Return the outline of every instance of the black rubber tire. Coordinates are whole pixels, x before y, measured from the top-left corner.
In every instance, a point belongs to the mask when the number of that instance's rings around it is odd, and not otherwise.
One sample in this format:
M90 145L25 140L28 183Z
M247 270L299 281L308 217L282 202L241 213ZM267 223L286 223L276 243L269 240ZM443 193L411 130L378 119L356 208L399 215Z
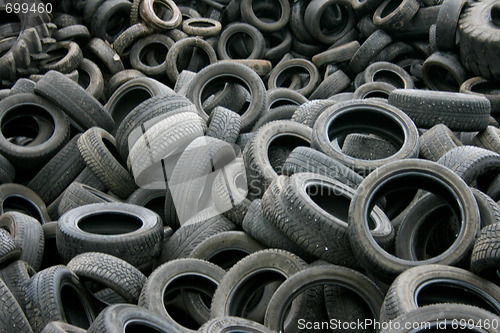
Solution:
M500 154L500 136L499 138L500 130L496 127L492 126L488 126L485 130L480 132L473 138L472 143L473 145L487 149Z
M437 124L432 127L420 136L420 157L426 159L436 162L445 154L449 151L457 147L463 145L458 138L446 125L442 124Z
M479 211L473 195L468 186L454 173L445 167L431 161L412 159L407 159L391 163L380 167L376 173L372 173L366 177L360 185L365 191L358 191L352 200L349 210L349 241L356 256L365 269L379 279L390 283L396 276L410 267L427 264L433 264L456 265L463 261L471 251L475 238L480 229ZM405 179L408 189L415 188L438 192L444 196L453 197L452 201L458 202L463 208L460 219L462 222L460 234L452 245L444 252L439 255L429 259L420 261L413 261L400 259L384 250L374 242L369 230L366 218L370 206L379 198L383 196L392 188L399 188L402 180Z
M42 224L51 221L50 217L48 215L46 206L42 199L33 191L25 186L15 183L7 184L0 185L0 215L10 211L16 211L34 217Z
M200 333L222 333L229 329L230 330L241 330L256 333L272 333L273 331L263 325L251 320L246 319L239 317L226 316L224 317L218 317L211 320L205 323L198 331Z
M82 134L78 141L78 149L86 165L107 188L121 199L126 199L137 187L132 177L129 173L121 159L116 148L116 142L114 137L103 129L98 127L93 127Z
M167 226L164 207L165 199L165 195L166 191L162 189L156 190L150 190L142 188L138 188L137 190L130 195L126 202L132 204L144 207L149 209L153 211L159 215L162 219L164 226Z
M353 99L373 99L378 100L382 102L386 102L391 92L396 89L393 85L387 83L381 82L371 82L367 83L364 83L357 88L354 93Z
M498 32L499 27L498 14L498 6L495 0L484 1L469 3L468 7L464 9L460 17L459 23L460 43L460 54L463 63L468 70L479 76L489 79L500 80L500 68L498 64L498 54L500 54Z
M355 133L346 136L344 143L342 147L342 152L352 157L360 159L370 160L374 160L386 158L396 153L398 149L393 144L386 140L374 135L370 135Z
M188 38L182 39L176 42L170 47L166 57L166 73L171 82L176 83L179 74L184 68L178 68L178 64L181 60L188 64L186 69L188 69L196 72L203 68L206 65L214 64L217 60L217 55L211 45L203 39L199 37L190 37ZM203 60L197 60L200 56L199 51L203 51ZM190 52L192 55L188 62L185 58ZM207 58L208 62L205 62L205 57Z
M267 90L267 102L268 108L267 112L263 116L269 113L269 110L276 108L280 106L288 105L292 105L299 106L309 101L301 94L293 90L286 88L275 88Z
M280 166L272 166L269 159L269 151L273 146L279 148L283 147L290 151L298 146L310 146L312 129L304 125L295 122L284 120L269 123L261 127L257 132L249 144L247 144L243 152L243 159L245 162L246 175L249 186L249 198L260 198L271 182L281 173ZM282 140L288 137L287 141Z
M381 308L381 321L392 320L419 307L432 304L441 303L458 303L471 305L480 307L497 315L500 313L500 288L493 283L483 279L464 269L441 265L424 265L409 269L397 277L392 284L385 298L384 303ZM453 294L448 294L447 291L454 291ZM458 289L461 293L456 293ZM424 290L428 288L427 293Z
M11 183L15 180L16 171L13 165L4 156L0 154L0 184Z
M182 25L182 30L187 34L193 36L198 36L206 38L216 36L218 36L221 30L222 26L220 22L214 19L208 18L204 18L198 13L199 17L192 17L183 20Z
M125 261L108 254L96 252L88 252L77 255L68 262L67 267L77 275L83 282L88 281L95 282L112 290L122 297L128 303L137 304L141 291L146 281L146 276L134 267Z
M78 82L86 91L97 99L101 99L105 97L104 83L104 79L101 71L99 67L93 62L85 58L84 58L77 69L79 74L79 78Z
M470 265L471 271L480 276L497 284L497 286L500 280L498 276L497 272L500 267L500 251L499 253L500 245L500 224L497 223L484 227L475 242L472 253Z
M55 32L53 36L58 42L67 41L73 41L80 45L82 45L89 41L91 37L89 30L85 25L79 24L78 23L66 27L60 28Z
M379 333L396 333L423 332L429 329L437 328L437 330L447 330L466 329L472 332L478 332L493 333L498 329L494 327L500 318L488 311L472 306L460 304L434 304L413 310L397 318L392 321L393 326L382 329ZM419 323L423 328L415 330L415 326L410 329L406 328L409 323ZM468 326L466 323L473 323L489 323L480 327L473 325ZM395 329L396 325L399 329ZM463 325L458 323L464 323Z
M262 117L257 121L252 129L252 132L255 132L264 125L270 122L278 120L290 120L298 107L297 105L293 105L284 105L273 108L264 113ZM279 89L285 89L283 88L276 88Z
M58 250L61 256L67 261L79 254L84 252L97 251L113 255L126 261L136 267L151 262L160 252L163 233L163 226L157 214L145 208L123 203L99 203L79 207L67 212L59 219L56 237ZM138 247L142 251L136 251Z
M170 30L180 25L182 19L182 15L179 9L174 1L170 0L161 0L157 3L161 3L165 7L166 7L170 13L164 21L163 17L159 17L155 10L155 5L156 1L152 0L145 0L147 1L142 1L139 7L139 12L141 17L147 24L151 26L155 29L161 31Z
M114 122L110 115L106 112L98 101L75 82L56 71L49 71L35 86L35 93L45 98L61 109L83 129L85 130L91 127L96 126L101 127L108 131L112 131L114 127Z
M482 148L471 146L461 146L451 150L440 158L437 162L440 164L445 166L450 169L463 179L468 185L473 185L482 191L487 192L491 182L500 171L500 155L491 151Z
M467 78L467 73L460 60L456 54L449 52L435 52L428 57L424 62L422 66L421 73L422 78L426 87L432 90L459 92L460 87Z
M258 289L275 281L283 281L306 267L306 263L301 259L293 254L286 251L275 249L266 249L251 254L241 260L235 265L225 274L213 296L211 308L211 318L226 316L236 316L245 318L245 310L248 305L248 301L251 296L255 294ZM292 316L300 316L300 312L296 311ZM301 297L300 303L305 302L305 297ZM292 319L290 326L292 327L296 322Z
M193 224L187 224L177 229L169 239L164 242L162 249L161 254L157 261L157 266L172 260L182 258L187 258L195 247L204 240L212 236L221 232L237 229L235 225L225 218L217 216L204 221Z
M228 270L240 260L252 253L264 249L262 245L245 233L241 231L226 231L212 236L206 239L195 247L190 254L189 257L209 261L226 270Z
M282 173L287 176L291 176L296 173L310 172L326 176L339 181L354 189L356 189L364 178L343 164L332 158L320 152L308 147L297 147L291 153L283 166Z
M319 100L311 100L308 102L303 104L297 108L290 120L298 122L312 128L318 116L330 106L334 105L337 102L329 100L317 99Z
M158 78L164 75L167 69L168 64L165 55L165 59L155 59L159 56L157 55L161 50L161 54L168 54L175 43L174 40L167 36L162 34L153 34L137 40L130 51L130 57L129 57L131 65L134 69L138 70L145 74L145 75ZM152 55L152 58L158 61L152 62L147 60L147 54Z
M363 73L364 83L375 82L384 82L392 85L396 88L401 89L414 89L414 83L412 77L402 68L398 66L393 63L385 61L379 61L371 64L367 67Z
M286 236L279 228L264 215L260 199L257 199L252 202L242 223L242 227L245 232L263 244L270 248L281 249L295 254L305 260L310 261L315 259Z
M429 128L440 123L444 124L453 131L480 131L486 129L489 123L490 107L489 101L485 98L466 94L436 91L425 91L413 89L396 89L389 95L389 103L399 108L409 115L419 128Z
M140 38L147 36L153 33L153 30L143 23L137 23L132 25L120 34L113 42L112 46L119 56L125 59L129 57L130 53L130 49L135 41Z
M238 138L241 126L241 117L237 113L230 110L220 106L216 106L212 111L207 121L208 130L206 135L226 142L232 144L234 144Z
M16 81L16 82L10 89L9 96L25 93L33 93L34 87L36 83L36 82L33 81L25 78L21 78Z
M105 78L113 75L125 69L124 65L120 57L111 46L100 38L93 38L86 44L86 49L89 51L87 55L88 58L98 64Z
M241 114L242 127L240 131L245 132L250 130L261 114L265 110L265 106L267 98L266 90L261 78L251 69L244 65L236 63L220 62L206 67L197 74L189 88L187 95L190 100L194 103L200 114L205 121L209 118L202 106L202 97L210 88L207 89L210 85L217 86L214 81L225 78L230 81L235 80L239 83L243 83L250 92L250 99L248 109Z
M333 73L329 75L321 82L309 97L310 100L315 100L328 99L333 96L340 93L346 89L351 83L351 81L347 75L341 70L338 70Z
M436 45L439 50L444 51L454 51L458 43L458 39L457 33L460 14L464 6L468 5L468 2L464 0L455 1L451 0L442 0L441 5L442 11L440 8L436 21Z
M380 4L374 13L373 18L373 23L380 28L389 31L399 30L410 22L410 21L417 13L420 7L418 0L404 0L400 1L386 0Z
M75 181L71 183L61 195L61 196L57 210L59 216L61 216L68 211L75 208L86 205L96 203L115 202L119 201L114 197L112 197L96 189L84 184Z
M24 261L20 260L16 260L0 269L0 278L6 285L12 293L22 310L25 311L26 303L25 296L27 287L29 283L32 276L36 273L35 270Z
M263 32L274 32L278 31L282 29L288 24L290 17L290 2L283 0L278 0L274 1L273 7L279 14L278 20L273 18L269 20L269 13L266 15L262 15L263 19L259 18L259 14L263 14L267 11L263 10L258 14L255 13L253 7L253 1L249 0L242 0L240 5L241 15L242 20L247 23L250 24L258 29ZM276 7L276 1L278 4ZM279 9L275 8L279 6Z
M275 200L280 201L279 205L275 204L275 211L270 211L271 204L267 202L273 196L264 195L263 202L264 214L274 223L292 240L312 255L334 264L360 269L356 259L352 253L348 238L348 228L347 213L350 202L354 196L355 190L340 182L321 175L310 173L299 173L291 176L284 184L282 191ZM394 231L390 222L383 212L377 206L370 216L375 228L371 231L374 239L384 248L391 244L394 237ZM306 219L311 228L303 228L303 223ZM311 187L316 189L313 194L306 191ZM335 238L335 242L330 241Z
M63 112L52 104L40 97L27 93L25 94L19 94L7 97L0 102L0 121L2 129L0 132L0 153L10 161L14 166L20 170L37 170L53 157L64 145L68 141L70 128L68 119ZM24 132L31 140L29 143L23 146L10 141ZM18 129L13 133L9 133L12 129Z
M411 119L400 110L385 103L370 99L365 100L355 100L339 103L329 108L319 116L314 125L312 140L312 147L317 149L347 165L359 173L368 173L372 170L389 162L418 156L418 131ZM360 130L369 132L389 141L399 148L397 153L389 157L378 160L364 160L353 158L343 153L337 140L351 133L359 132ZM357 121L348 121L352 117ZM338 125L338 130L334 129ZM399 137L396 133L400 132ZM386 127L388 125L393 128Z
M33 332L27 319L23 311L17 302L16 299L7 286L1 279L0 282L0 308L5 310L0 312L0 329L7 333L21 332L19 333L31 333Z
M26 314L34 332L40 332L50 321L63 321L85 329L88 328L96 316L94 309L89 296L81 284L77 276L67 268L61 265L56 265L36 273L31 279L26 292Z
M491 107L491 113L497 116L500 111L500 97L498 92L500 88L498 81L492 81L485 79L481 77L472 77L465 81L460 88L460 92L470 94L477 95L485 97L490 101Z
M106 96L111 97L117 89L127 82L134 79L147 77L141 72L134 69L128 69L117 73L109 79L108 84L106 91ZM120 125L115 123L115 129ZM106 104L105 107L106 109Z
M98 7L91 21L91 30L94 36L101 38L111 43L124 31L129 27L129 22L124 18L130 16L131 6L132 6L131 2L124 0L112 0L110 1L106 1ZM115 25L118 21L119 25ZM108 28L112 25L112 29Z
M334 64L344 62L350 60L351 58L360 47L360 43L356 40L346 43L341 45L333 48L331 48L312 57L312 62L319 68L325 66L329 64Z
M301 297L308 288L323 285L339 285L352 291L362 298L371 313L371 318L378 319L380 307L383 301L383 294L375 284L368 278L362 274L353 270L343 267L331 265L320 265L304 269L290 277L277 289L268 305L264 322L265 325L275 331L283 331L286 312L292 306L292 302L297 297Z
M188 332L193 332L193 330L177 322L169 313L165 305L166 296L169 290L169 285L175 284L174 290L179 289L185 292L189 291L202 294L210 299L221 282L226 273L224 270L216 265L203 260L191 258L186 258L170 261L157 268L148 278L142 290L139 300L139 305L157 313L161 316L179 331ZM204 305L199 297L199 302ZM204 318L203 322L209 318ZM202 323L198 322L199 326Z
M130 150L135 144L140 136L137 131L143 127L148 126L148 129L152 128L159 120L163 120L167 117L181 112L197 112L192 102L184 97L175 95L167 96L156 96L148 99L138 105L125 117L116 131L116 146L120 155L124 161L128 160Z
M373 58L377 56L382 50L392 42L392 38L388 34L381 30L377 30L369 36L356 52L351 59L349 63L349 67L351 71L355 73L359 73L365 69Z
M52 44L48 47L46 51L49 55L49 58L40 61L38 65L42 73L45 73L49 71L57 71L61 73L69 73L76 69L80 64L83 59L83 55L82 51L77 43L70 41L63 41ZM64 50L64 54L62 57L60 50ZM56 55L50 56L51 53Z
M318 69L310 60L295 58L278 63L274 68L269 75L267 84L269 89L284 87L283 85L289 81L295 81L290 78L293 76L308 75L309 77L306 84L298 83L296 84L292 83L287 87L307 97L313 93L320 83L320 74Z
M154 79L143 77L129 80L118 87L113 93L104 107L107 112L113 117L116 125L114 133L116 133L120 127L121 124L134 109L143 102L153 97L157 96L174 95L174 92L169 87Z
M313 0L308 4L304 14L304 23L309 33L317 40L327 45L331 45L347 34L355 26L355 18L351 3L349 0ZM333 24L330 22L322 22L325 17L329 17L333 13L332 11L328 12L328 7L335 6L337 10L335 14L340 16L330 19L337 24Z
M265 51L265 39L261 32L255 27L246 23L233 23L226 26L222 31L217 42L217 50L218 58L227 60L239 58L246 59L262 59ZM233 40L235 35L241 35L246 36L246 38L242 37L237 40L238 44L234 46L229 42ZM254 46L250 49L248 49L247 45Z
M77 134L49 161L45 165L32 179L27 185L31 189L37 193L41 197L44 202L48 204L54 201L85 168L85 164L77 147L77 142L81 134Z
M14 261L18 260L22 254L22 249L18 243L14 239L9 232L3 229L0 229L0 238L2 246L0 248L0 264L4 265Z
M129 304L117 304L108 307L102 311L89 328L87 332L90 333L108 333L121 332L125 331L127 327L131 327L143 332L147 330L153 330L164 333L171 332L178 332L178 330L161 316L142 307Z
M44 246L44 235L40 222L34 218L17 212L10 212L0 215L0 227L8 231L14 240L22 249L22 253L20 259L26 262L36 270L40 269Z

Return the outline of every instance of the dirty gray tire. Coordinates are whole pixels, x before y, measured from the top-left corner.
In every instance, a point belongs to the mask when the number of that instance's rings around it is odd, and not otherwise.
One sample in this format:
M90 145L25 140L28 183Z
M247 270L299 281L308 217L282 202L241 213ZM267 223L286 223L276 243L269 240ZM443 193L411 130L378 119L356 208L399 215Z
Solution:
M209 116L204 110L202 104L202 96L209 92L211 86L216 86L222 82L236 80L239 84L243 84L250 92L250 99L248 109L241 114L241 131L245 132L251 129L261 114L265 110L265 106L267 99L265 86L261 78L251 69L244 65L238 63L222 62L210 65L201 70L195 77L188 90L187 96L196 106L203 119L207 120Z
M75 181L70 184L62 194L60 200L57 210L60 217L65 213L70 210L81 206L95 203L112 202L118 202L117 198L110 196L105 193L98 190L90 186Z
M477 306L489 311L497 315L500 315L500 288L492 282L485 280L466 270L454 267L441 265L423 265L421 266L412 268L404 272L395 279L390 288L384 300L384 303L381 308L381 321L392 320L402 315L419 307L432 304L441 303L459 303ZM459 289L463 290L463 293L453 294L448 294L447 291ZM446 281L446 287L444 287L443 279ZM466 295L471 292L470 296Z
M0 269L0 279L5 283L16 299L21 308L24 312L26 306L26 302L25 298L27 287L29 283L32 276L36 273L34 269L23 260L17 260L13 262Z
M56 237L58 250L61 256L67 261L79 254L85 252L98 251L116 256L128 262L136 267L150 262L160 253L163 228L160 218L157 214L145 208L123 203L99 203L79 207L66 213L59 219ZM138 247L142 251L137 251Z
M468 131L468 132L485 130L488 126L490 113L490 102L486 98L472 95L457 93L437 91L428 91L412 89L395 89L389 96L389 103L404 111L415 123L416 127L429 128L440 123L444 124L453 131Z
M218 106L214 108L211 113L209 118L207 121L208 130L207 132L207 136L213 137L229 143L234 144L238 138L241 127L241 117L237 113L230 110L226 108Z
M31 279L26 294L26 313L34 332L41 332L44 327L51 321L64 321L82 328L87 329L95 318L96 314L91 303L89 296L81 284L77 276L67 268L61 265L56 265L36 273Z
M31 333L33 332L27 319L23 311L17 302L15 298L8 288L4 282L0 278L0 307L3 311L0 311L0 330L7 333Z
M86 131L78 140L78 148L82 157L86 165L109 190L122 199L126 199L137 187L133 178L129 173L120 157L116 148L116 142L114 137L102 128L94 127Z
M143 332L153 329L159 332L180 333L178 329L169 323L161 316L147 309L136 305L126 304L117 304L108 307L103 310L88 329L87 333L107 333L124 332L127 326L137 329L139 332Z
M66 113L71 118L83 129L85 130L95 126L100 127L108 131L112 131L114 127L114 122L110 115L104 110L102 106L92 95L87 92L75 82L56 71L50 71L45 74L41 80L37 82L34 89L35 93L47 99Z
M349 241L356 256L365 269L381 280L391 282L397 275L414 266L426 264L440 264L455 265L463 262L471 250L480 226L479 211L473 195L466 183L452 171L443 166L431 161L415 159L408 159L393 162L378 168L376 173L372 173L366 177L360 185L365 191L357 191L349 207ZM428 190L432 192L443 191L449 196L453 196L463 209L458 220L462 221L460 234L449 248L440 254L424 261L418 261L404 260L388 253L373 241L368 225L367 216L369 207L375 204L375 191L379 197L399 187L403 179L413 179L414 183L410 188Z
M44 328L41 332L42 333L85 333L88 331L86 330L78 327L64 322L62 321L50 321Z
M229 270L224 276L214 294L211 306L211 318L227 316L235 316L244 317L247 306L246 301L260 288L270 283L284 278L286 279L305 268L306 264L303 260L293 254L283 250L273 249L266 249L251 254L240 261ZM292 316L299 316L301 312L295 311ZM301 297L300 303L305 302L305 297ZM290 326L294 326L295 322L292 318ZM275 275L279 273L279 277ZM268 278L264 278L267 274Z
M195 247L204 240L214 235L224 231L235 230L236 226L224 217L217 216L208 220L196 223L185 225L176 230L172 236L164 243L160 256L158 259L159 263L162 264L168 261L179 258L187 258Z
M496 223L483 228L476 241L472 253L470 267L471 267L471 271L480 276L497 284L500 282L500 279L497 273L498 269L500 269L500 224Z
M67 267L72 271L83 281L89 281L96 282L112 290L121 296L127 303L137 304L138 299L147 277L137 269L125 261L108 254L96 252L87 252L76 256L68 262Z
M284 120L279 120L267 124L261 127L243 151L243 159L245 162L247 181L251 186L249 195L254 198L261 197L264 192L269 185L281 172L277 166L272 166L269 157L270 148L274 147L279 148L283 147L290 151L299 146L310 146L312 130L305 125L290 121Z
M433 161L437 161L445 154L449 151L457 147L462 145L462 144L455 134L444 124L437 124L432 127L420 136L420 157Z
M47 205L54 201L78 175L82 172L85 167L84 161L77 147L77 142L81 135L77 134L49 161L45 165L31 180L27 186L37 193Z
M8 231L12 236L14 240L22 249L22 253L20 259L26 262L36 270L40 268L43 254L44 244L44 236L42 226L39 221L32 217L18 212L8 212L0 215L0 227Z
M383 294L379 289L369 278L358 272L348 268L331 265L319 265L304 269L290 277L278 288L269 303L266 313L264 324L268 327L275 331L283 331L285 324L286 312L292 302L303 295L306 290L317 285L340 285L350 289L363 299L372 318L378 318L380 309L383 299Z
M175 289L181 287L182 291L196 292L202 294L210 299L221 282L226 273L223 269L214 264L203 260L191 258L185 258L170 261L157 268L148 278L142 290L138 304L162 316L168 322L180 331L187 332L196 332L179 323L170 315L165 305L166 296L169 291L169 287L173 288L172 284L176 285Z

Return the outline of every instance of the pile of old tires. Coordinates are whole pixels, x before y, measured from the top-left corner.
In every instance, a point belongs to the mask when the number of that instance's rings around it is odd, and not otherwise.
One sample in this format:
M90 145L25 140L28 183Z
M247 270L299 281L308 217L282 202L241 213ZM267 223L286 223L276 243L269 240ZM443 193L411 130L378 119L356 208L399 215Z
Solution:
M154 0L0 0L0 332L403 332L444 331L500 332L500 2L496 0L216 0L190 1Z

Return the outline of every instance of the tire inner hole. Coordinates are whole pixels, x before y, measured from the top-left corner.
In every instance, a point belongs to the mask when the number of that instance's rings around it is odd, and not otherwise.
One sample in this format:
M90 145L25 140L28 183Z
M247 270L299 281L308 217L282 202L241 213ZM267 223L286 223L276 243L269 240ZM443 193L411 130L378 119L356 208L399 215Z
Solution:
M77 223L79 228L85 232L101 235L118 235L130 233L140 229L143 224L140 219L132 215L109 212L100 212L88 215L80 219Z
M305 139L295 135L290 134L286 134L277 137L270 142L268 147L267 152L268 159L273 169L278 175L282 175L282 169L283 165L290 154L296 147L302 146L309 147L311 143L305 140Z
M82 302L80 293L71 285L66 284L61 287L60 296L61 294L61 306L64 312L66 319L68 323L84 329L88 329L90 325L90 321L88 311L86 306Z
M394 86L399 89L404 89L405 87L405 83L402 77L396 73L392 71L388 70L381 70L376 72L373 76L373 81L376 82L384 82Z

